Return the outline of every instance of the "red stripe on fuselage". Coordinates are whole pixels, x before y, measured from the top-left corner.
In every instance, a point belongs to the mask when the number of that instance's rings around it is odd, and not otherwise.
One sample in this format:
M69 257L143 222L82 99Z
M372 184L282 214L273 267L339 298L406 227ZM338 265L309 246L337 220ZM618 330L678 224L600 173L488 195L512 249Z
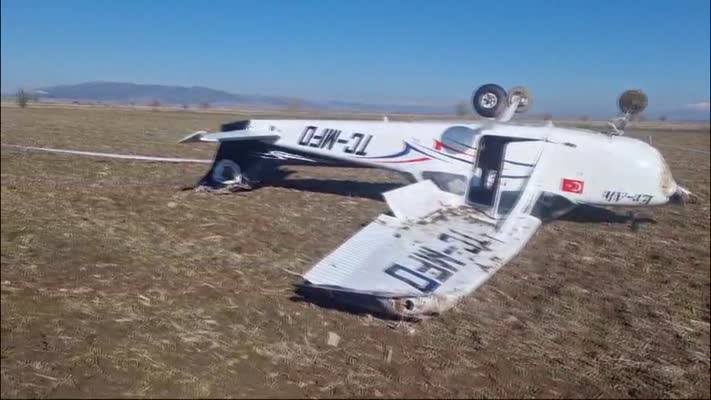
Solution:
M428 161L432 159L428 157L422 157L424 158L419 158L410 160L406 160L390 161L379 161L382 163L406 163L415 162Z

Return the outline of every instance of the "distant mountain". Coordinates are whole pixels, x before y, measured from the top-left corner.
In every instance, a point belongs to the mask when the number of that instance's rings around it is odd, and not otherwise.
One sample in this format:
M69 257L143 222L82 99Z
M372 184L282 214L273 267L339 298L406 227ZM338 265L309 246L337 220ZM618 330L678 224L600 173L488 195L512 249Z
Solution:
M377 104L336 100L319 101L283 96L269 96L245 94L237 94L205 87L194 86L190 87L165 85L141 84L118 82L88 82L71 85L62 85L38 88L33 91L43 100L96 102L120 104L149 104L156 101L163 105L185 105L196 106L206 102L215 107L226 106L234 106L248 108L273 109L299 108L305 110L330 111L348 111L378 113L454 114L455 104L447 105ZM646 113L645 117L649 120L657 120L663 116L672 121L709 121L709 102L705 101L681 106L676 109ZM523 117L536 118L537 111L533 110ZM599 116L604 119L610 116Z
M387 105L339 101L313 101L283 96L271 96L236 94L204 87L195 86L191 87L115 82L90 82L70 85L62 85L38 88L34 90L44 100L55 100L86 101L126 104L132 103L141 104L147 104L156 101L164 105L196 105L204 103L208 103L213 106L240 106L270 108L278 108L297 107L305 109L340 111L381 112L422 113L426 114L443 113L452 113L453 106Z
M257 105L266 104L277 106L285 106L296 100L285 97L256 96L240 95L204 87L195 86L191 87L113 82L89 82L71 85L62 85L40 88L34 91L40 92L42 98L109 102L122 103L146 103L157 101L163 104L194 104L209 103L213 105L251 104Z

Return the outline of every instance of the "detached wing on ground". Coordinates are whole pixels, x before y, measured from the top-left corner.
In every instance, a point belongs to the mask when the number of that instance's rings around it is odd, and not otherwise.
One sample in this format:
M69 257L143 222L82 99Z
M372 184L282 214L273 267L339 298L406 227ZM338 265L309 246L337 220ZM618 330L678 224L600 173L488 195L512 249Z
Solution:
M512 210L504 219L493 220L480 211L461 203L461 198L439 190L430 180L399 188L384 195L395 216L381 215L313 267L304 277L303 289L315 296L329 295L332 300L392 316L413 318L440 313L455 305L460 298L474 291L519 252L533 235L541 223L540 219L529 214L540 193L535 182L541 171L534 171Z

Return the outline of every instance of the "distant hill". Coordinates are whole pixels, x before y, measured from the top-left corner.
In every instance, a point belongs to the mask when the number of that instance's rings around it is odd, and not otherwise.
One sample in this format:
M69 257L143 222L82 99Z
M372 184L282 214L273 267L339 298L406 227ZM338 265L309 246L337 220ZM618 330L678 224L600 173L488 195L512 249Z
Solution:
M141 84L121 82L88 82L71 85L61 85L38 88L33 91L44 101L71 101L146 105L156 101L163 105L187 105L194 107L206 103L213 107L230 106L259 109L296 109L322 111L333 111L381 113L391 113L434 114L443 115L454 114L456 100L450 105L377 104L336 100L318 101L285 96L270 96L246 94L237 94L205 87L195 86L190 87L167 85ZM671 121L710 121L709 104L708 101L680 106L675 109L649 111L644 114L647 120L657 120L663 117ZM518 118L531 119L542 119L542 110L534 109ZM554 113L554 119L577 118L577 116L563 113ZM607 119L613 117L614 113L607 115L589 115L595 119ZM13 98L15 94L4 94L5 99Z
M306 109L340 111L420 113L424 114L451 113L455 107L446 106L388 105L338 101L313 101L283 96L271 96L236 94L209 88L195 86L191 87L115 82L88 82L71 85L61 85L38 88L34 90L43 100L70 101L82 101L127 104L147 104L156 101L164 105L199 105L203 103L208 103L212 106L238 106L268 108L280 108L295 107Z
M71 85L62 85L39 88L34 92L40 92L42 98L125 103L146 103L157 101L163 104L194 104L209 103L213 105L252 104L257 105L266 104L276 106L286 106L297 100L285 97L277 97L240 95L204 87L195 86L191 87L113 82L89 82Z

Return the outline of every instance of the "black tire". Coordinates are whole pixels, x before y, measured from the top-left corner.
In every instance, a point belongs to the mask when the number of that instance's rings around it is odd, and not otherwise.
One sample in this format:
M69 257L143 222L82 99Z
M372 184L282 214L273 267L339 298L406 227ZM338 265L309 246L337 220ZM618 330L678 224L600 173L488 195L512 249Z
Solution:
M641 113L646 107L648 103L648 99L645 93L640 90L627 90L620 95L618 102L618 107L622 113L628 113L634 115Z
M211 172L210 177L213 182L221 186L241 183L243 179L242 170L241 165L230 159L222 159L216 162Z
M484 118L496 118L504 112L508 105L508 97L506 91L501 86L494 84L485 84L477 89L472 98L472 102L475 112Z

